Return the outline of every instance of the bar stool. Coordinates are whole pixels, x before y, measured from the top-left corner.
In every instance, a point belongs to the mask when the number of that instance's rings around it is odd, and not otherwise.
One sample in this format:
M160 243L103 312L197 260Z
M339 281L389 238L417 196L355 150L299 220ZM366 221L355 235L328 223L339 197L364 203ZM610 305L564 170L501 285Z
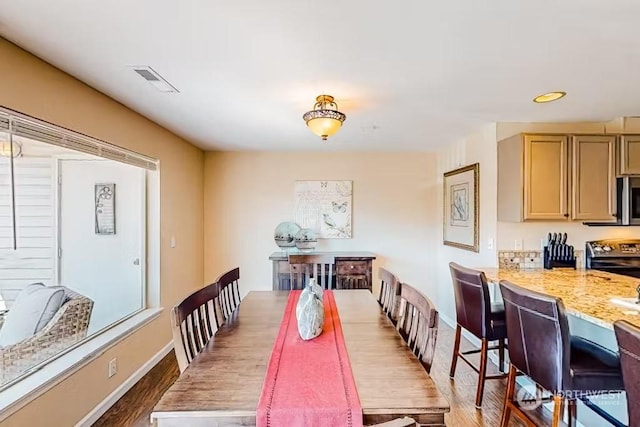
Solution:
M480 408L482 403L485 379L500 379L505 378L506 374L487 376L486 373L489 350L498 350L499 356L499 370L503 373L506 330L504 315L504 307L500 304L491 304L486 276L483 272L463 267L451 261L450 268L454 290L456 310L456 332L450 374L450 378L454 379L458 356L479 374L475 404L476 408ZM462 327L481 340L481 348L463 352L459 351ZM464 355L480 353L481 359L479 368L473 365ZM497 346L489 347L488 343L492 341L499 341Z
M614 329L618 343L624 384L627 396L627 404L629 423L629 427L640 427L640 328L628 322L621 320L614 322Z
M623 387L620 361L616 353L584 338L570 335L567 317L563 303L561 299L528 290L507 281L500 281L500 289L504 300L509 348L510 367L501 426L506 427L512 412L527 423L532 423L518 403L514 399L516 384L516 377L519 372L527 376L539 386L553 394L554 407L551 425L555 427L561 423L565 401L569 409L568 413L569 426L572 426L576 415L576 398L580 399L599 415L610 421L614 420L608 413L588 400L587 396L598 391L622 391Z

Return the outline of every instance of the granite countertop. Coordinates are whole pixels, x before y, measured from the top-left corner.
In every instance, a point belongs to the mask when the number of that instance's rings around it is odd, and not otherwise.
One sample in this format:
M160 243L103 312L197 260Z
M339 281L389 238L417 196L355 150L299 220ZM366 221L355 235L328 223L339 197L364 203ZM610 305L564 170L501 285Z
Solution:
M528 289L561 298L568 312L577 317L609 329L613 329L613 321L623 319L640 326L640 311L615 304L611 302L611 298L637 298L636 286L640 283L640 279L594 270L555 269L551 270L540 269L524 270L516 270L492 268L478 268L484 271L488 281L496 285L502 280L506 280Z

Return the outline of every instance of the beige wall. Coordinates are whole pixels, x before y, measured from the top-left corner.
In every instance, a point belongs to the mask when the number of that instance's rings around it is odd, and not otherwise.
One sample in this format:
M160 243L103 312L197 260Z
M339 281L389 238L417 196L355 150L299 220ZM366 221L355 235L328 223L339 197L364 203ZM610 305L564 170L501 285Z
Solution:
M386 266L403 280L427 290L434 285L432 275L435 258L429 255L435 253L436 220L435 155L424 153L271 153L224 152L205 154L205 280L212 281L224 270L237 266L241 269L240 287L243 293L257 289L270 290L272 269L268 256L279 249L273 239L274 228L280 222L293 219L293 189L295 180L353 180L353 239L320 239L317 250L350 250L374 252L378 257L375 266Z
M161 163L160 203L161 211L161 304L167 309L203 282L203 155L202 151L143 117L3 39L0 39L0 105L22 112L159 159ZM37 425L66 426L75 424L127 378L171 340L168 309L160 317L108 351L73 375L4 421L3 426L24 426ZM118 356L118 374L107 380L107 361ZM177 246L171 249L167 243L172 235L176 237Z
M584 249L585 241L607 238L620 238L625 237L640 238L640 230L636 227L588 227L579 222L567 222L557 221L553 222L530 222L524 223L498 222L497 226L498 232L498 250L515 250L515 240L521 241L523 249L541 249L541 239L546 237L548 232L566 232L568 236L568 243L573 245L577 249ZM547 132L568 133L577 132L582 133L633 132L639 130L638 120L633 118L624 118L605 123L601 122L585 123L497 123L497 141L501 140L522 132Z
M437 304L441 315L445 321L450 323L455 317L455 306L448 263L452 261L471 267L492 267L496 265L497 259L495 244L497 233L496 225L497 211L497 158L496 127L494 123L484 126L477 132L439 151L437 159L438 172L437 176L438 184L438 239L433 246L438 248L437 258L436 279L439 291ZM479 241L480 249L478 253L443 245L442 219L443 211L443 174L448 171L477 162L480 163ZM493 247L489 248L490 239L494 241Z

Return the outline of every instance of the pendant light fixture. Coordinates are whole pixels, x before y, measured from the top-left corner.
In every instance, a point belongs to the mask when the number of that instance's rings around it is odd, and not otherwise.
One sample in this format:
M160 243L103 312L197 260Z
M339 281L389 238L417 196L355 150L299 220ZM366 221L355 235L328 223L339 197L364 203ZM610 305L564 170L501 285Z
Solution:
M319 136L324 140L333 135L339 130L346 118L346 115L339 111L337 105L334 101L333 96L323 94L317 97L313 109L305 113L303 117L307 125L313 133Z
M22 156L22 145L18 142L0 141L0 156L8 158L10 157L14 158L18 158Z

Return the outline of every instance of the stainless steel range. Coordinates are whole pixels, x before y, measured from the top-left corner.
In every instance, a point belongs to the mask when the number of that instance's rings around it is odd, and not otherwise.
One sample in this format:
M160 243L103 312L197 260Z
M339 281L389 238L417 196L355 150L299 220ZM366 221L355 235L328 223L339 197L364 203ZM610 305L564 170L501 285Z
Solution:
M586 256L586 268L593 269L640 278L640 239L613 239L609 240L605 240L586 242L586 246L585 250Z

